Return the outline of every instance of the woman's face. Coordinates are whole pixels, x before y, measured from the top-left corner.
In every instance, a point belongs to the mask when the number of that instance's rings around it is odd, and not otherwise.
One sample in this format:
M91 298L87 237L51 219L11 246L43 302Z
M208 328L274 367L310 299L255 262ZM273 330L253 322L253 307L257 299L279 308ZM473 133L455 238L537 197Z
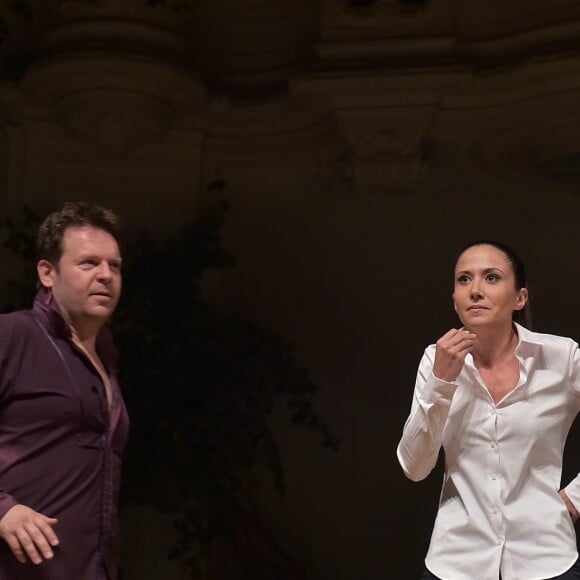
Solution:
M489 326L498 326L511 325L513 311L522 309L525 305L528 294L526 288L516 289L515 277L512 265L507 257L502 251L491 245L483 244L468 248L460 256L455 267L455 280L453 298L456 312L466 328L473 329Z

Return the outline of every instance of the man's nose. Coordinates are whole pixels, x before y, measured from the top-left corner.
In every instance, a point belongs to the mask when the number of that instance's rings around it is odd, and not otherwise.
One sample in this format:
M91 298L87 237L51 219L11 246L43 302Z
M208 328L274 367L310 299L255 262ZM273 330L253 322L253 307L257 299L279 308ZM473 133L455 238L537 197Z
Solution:
M110 266L107 262L103 262L99 265L98 272L98 279L101 280L111 280L113 276L113 274L112 270Z

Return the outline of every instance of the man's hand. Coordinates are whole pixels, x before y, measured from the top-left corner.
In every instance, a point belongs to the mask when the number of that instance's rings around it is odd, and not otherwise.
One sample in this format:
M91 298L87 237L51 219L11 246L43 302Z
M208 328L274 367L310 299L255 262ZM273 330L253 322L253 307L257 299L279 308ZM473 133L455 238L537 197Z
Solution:
M571 518L574 523L580 518L580 512L576 508L567 495L564 490L560 490L559 494L563 500L567 508Z
M460 373L463 366L465 357L471 350L476 339L476 335L465 330L451 329L436 342L436 351L433 369L433 374L439 379L449 382L454 381Z
M9 509L0 521L0 537L4 539L19 562L24 563L29 559L35 564L42 564L43 559L50 559L54 555L52 547L58 545L59 541L57 536L52 528L57 522L57 518L50 518L22 504L18 504Z

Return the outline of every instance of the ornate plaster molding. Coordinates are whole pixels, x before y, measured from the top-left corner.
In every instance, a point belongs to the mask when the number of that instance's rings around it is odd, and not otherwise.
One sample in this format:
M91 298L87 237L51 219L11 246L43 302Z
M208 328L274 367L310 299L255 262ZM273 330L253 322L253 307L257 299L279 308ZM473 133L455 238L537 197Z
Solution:
M459 57L477 67L490 67L503 65L540 55L544 56L566 51L577 50L580 46L580 17L574 19L551 24L546 24L525 30L515 30L504 35L480 38L462 38L457 41L457 53Z
M272 183L275 191L289 189L294 191L293 195L301 196L327 191L334 195L348 195L352 194L353 172L352 159L350 148L338 125L336 117L327 104L316 99L288 96L264 103L240 105L223 100L214 103L208 124L204 155L204 182L209 183L219 181L230 182L231 173L242 171L246 178L249 171L256 172L254 178L262 182ZM281 174L284 175L285 184L279 183Z
M232 95L255 95L273 93L285 87L291 75L307 61L312 52L312 46L318 32L318 0L195 0L188 12L194 56L197 68L209 84Z
M184 118L194 119L205 106L206 93L203 86L193 78L177 70L170 69L157 63L128 58L99 56L67 56L60 59L37 64L25 77L22 87L27 99L29 111L42 108L60 124L81 138L86 138L104 153L113 155L126 154L139 143L160 139L167 131Z
M347 0L321 0L323 13L321 37L317 44L317 54L321 62L334 69L344 70L361 65L391 70L415 66L430 66L453 63L478 69L504 66L535 57L578 50L580 46L580 4L566 0L531 0L523 6L498 0L459 3L448 0L431 0L423 6L413 7L394 0L378 0L368 6L355 9L349 8Z
M379 127L372 131L367 131L357 139L352 142L353 148L354 186L356 191L360 193L389 195L395 193L407 192L413 190L417 185L424 168L424 157L423 144L415 139L408 139L405 133L401 131L397 133L388 126L383 128Z
M366 67L384 67L384 63L397 63L398 66L439 65L456 61L456 50L457 42L455 38L446 36L439 37L358 39L354 40L350 39L329 40L316 43L315 47L318 58L329 67L351 68L364 63Z
M156 8L147 7L145 1L127 0L102 1L95 3L85 1L77 2L64 2L44 34L41 55L45 57L53 57L61 53L106 51L118 53L138 54L165 61L169 64L187 64L191 62L191 47L188 28L183 18L169 9L161 6Z
M424 170L426 144L446 93L464 84L466 80L465 70L449 70L444 74L436 74L429 72L411 74L379 75L370 71L346 76L313 73L294 80L292 87L297 94L315 95L328 100L334 110L340 129L350 146L355 191L359 193L388 195L409 192L415 189Z
M161 11L157 21L152 10L133 8L130 12L124 4L122 10L84 7L65 14L47 30L38 58L24 75L22 86L29 112L44 111L72 133L89 141L105 155L127 154L140 143L159 139L175 124L195 124L205 109L207 98L205 86L193 72L184 66L189 51L178 21Z
M330 0L332 6L328 8L337 12L337 17L344 21L353 24L359 23L363 20L366 24L373 23L383 23L392 21L394 19L417 19L425 17L433 2L419 3L406 3L399 0L376 0L372 2L359 3L358 6L347 0Z

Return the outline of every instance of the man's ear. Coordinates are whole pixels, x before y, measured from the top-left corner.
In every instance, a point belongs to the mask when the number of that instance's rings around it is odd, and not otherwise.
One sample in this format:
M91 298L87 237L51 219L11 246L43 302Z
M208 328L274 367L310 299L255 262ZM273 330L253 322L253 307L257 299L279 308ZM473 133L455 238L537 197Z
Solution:
M52 288L54 284L54 278L56 273L56 269L52 263L47 260L43 259L38 262L37 267L37 272L39 281L41 285L47 288Z

